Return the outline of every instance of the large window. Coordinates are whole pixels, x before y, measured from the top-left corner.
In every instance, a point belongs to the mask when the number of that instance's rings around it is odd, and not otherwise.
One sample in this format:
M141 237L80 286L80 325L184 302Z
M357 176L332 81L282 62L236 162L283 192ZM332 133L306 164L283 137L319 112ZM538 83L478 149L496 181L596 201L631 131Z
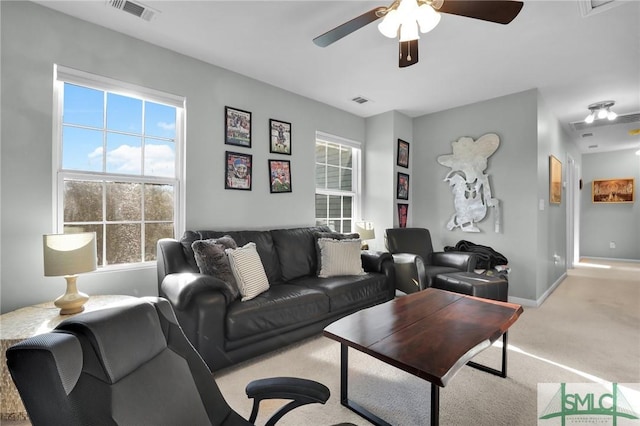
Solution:
M333 231L347 233L352 231L352 225L359 211L359 177L360 149L358 143L317 132L316 140L315 171L316 181L315 208L316 224L329 226Z
M174 96L57 66L56 79L56 99L57 135L55 144L56 218L57 232L97 232L98 262L100 267L133 265L155 260L157 239L174 236L180 227L181 211L181 172L182 134L184 115L184 99Z

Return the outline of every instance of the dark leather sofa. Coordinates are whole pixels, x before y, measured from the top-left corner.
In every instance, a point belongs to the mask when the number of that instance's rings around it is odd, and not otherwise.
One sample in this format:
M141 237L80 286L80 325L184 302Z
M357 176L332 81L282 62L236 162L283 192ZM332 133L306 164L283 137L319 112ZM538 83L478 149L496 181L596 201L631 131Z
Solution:
M317 277L318 259L316 248L316 232L330 232L328 227L306 227L289 229L228 231L187 231L181 240L163 239L157 243L157 266L159 295L170 301L183 331L211 369L217 370L289 344L320 332L324 327L337 319L364 308L390 300L395 296L395 276L393 260L389 253L363 251L361 257L365 275L343 276L321 278ZM269 281L270 289L247 302L232 298L224 282L213 276L200 274L191 245L194 241L221 237L230 235L240 247L254 241Z

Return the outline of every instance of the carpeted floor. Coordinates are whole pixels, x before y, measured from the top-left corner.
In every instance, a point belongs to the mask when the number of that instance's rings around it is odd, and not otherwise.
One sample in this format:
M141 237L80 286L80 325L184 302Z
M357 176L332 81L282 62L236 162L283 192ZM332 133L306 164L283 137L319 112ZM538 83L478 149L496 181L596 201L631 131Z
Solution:
M537 424L537 383L572 383L595 382L640 383L640 263L610 263L598 261L585 261L578 265L539 308L527 308L509 332L508 378L504 379L467 367L463 368L440 393L440 424L454 426L528 426ZM246 383L257 378L279 376L307 377L324 383L332 390L331 398L325 406L316 404L299 408L288 414L278 424L285 426L318 426L345 423L368 425L366 421L339 404L339 343L319 336L216 373L216 379L229 404L247 418L251 410L251 401L247 399L244 390ZM430 383L409 375L356 351L350 351L350 397L393 424L407 426L428 424ZM498 367L501 349L496 345L477 356L475 360ZM259 425L278 407L271 403L260 411ZM5 425L27 426L30 422L1 422ZM640 398L640 385L636 385L634 397ZM544 426L552 426L559 423L544 422Z
M539 308L528 308L509 331L508 378L504 379L467 367L462 369L446 388L441 389L440 421L442 425L462 426L533 425L537 423L537 383L573 383L596 382L640 383L640 263L618 263L609 269L579 265ZM325 406L316 405L299 408L282 419L281 425L328 425L344 422L368 426L366 421L339 404L339 344L327 338L316 337L274 353L219 372L216 379L229 403L240 413L249 415L251 403L244 394L245 384L254 378L284 375L311 378L327 384L333 395ZM393 424L406 426L428 424L430 384L356 351L350 351L350 397ZM499 367L500 348L496 345L478 356L476 360ZM266 407L265 415L259 418L263 422L273 407Z

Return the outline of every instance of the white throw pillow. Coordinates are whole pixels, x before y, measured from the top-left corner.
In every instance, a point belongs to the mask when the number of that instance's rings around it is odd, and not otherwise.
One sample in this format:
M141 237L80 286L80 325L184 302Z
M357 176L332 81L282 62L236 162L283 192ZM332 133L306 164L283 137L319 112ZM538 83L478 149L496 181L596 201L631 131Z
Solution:
M236 280L243 301L249 300L269 289L269 283L265 271L258 253L256 249L256 243L250 242L242 247L235 249L226 249L225 252L228 256L232 272Z
M350 239L338 240L327 238L318 238L318 244L320 251L320 268L319 277L329 277L343 275L363 275L365 273L362 267L361 254L361 239Z

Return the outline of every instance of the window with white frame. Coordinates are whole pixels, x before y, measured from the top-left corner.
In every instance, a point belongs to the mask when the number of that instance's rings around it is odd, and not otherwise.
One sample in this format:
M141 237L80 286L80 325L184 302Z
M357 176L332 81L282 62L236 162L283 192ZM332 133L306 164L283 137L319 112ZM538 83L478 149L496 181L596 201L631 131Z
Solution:
M333 231L345 233L352 232L352 225L358 214L360 203L360 143L317 132L316 139L315 170L316 181L315 202L315 209L316 225L328 225Z
M156 260L156 244L159 238L174 237L181 226L183 208L181 159L183 150L184 98L58 66L56 70L55 93L57 101L55 105L56 131L54 152L55 194L55 210L57 233L96 232L99 267L121 266L134 266Z

